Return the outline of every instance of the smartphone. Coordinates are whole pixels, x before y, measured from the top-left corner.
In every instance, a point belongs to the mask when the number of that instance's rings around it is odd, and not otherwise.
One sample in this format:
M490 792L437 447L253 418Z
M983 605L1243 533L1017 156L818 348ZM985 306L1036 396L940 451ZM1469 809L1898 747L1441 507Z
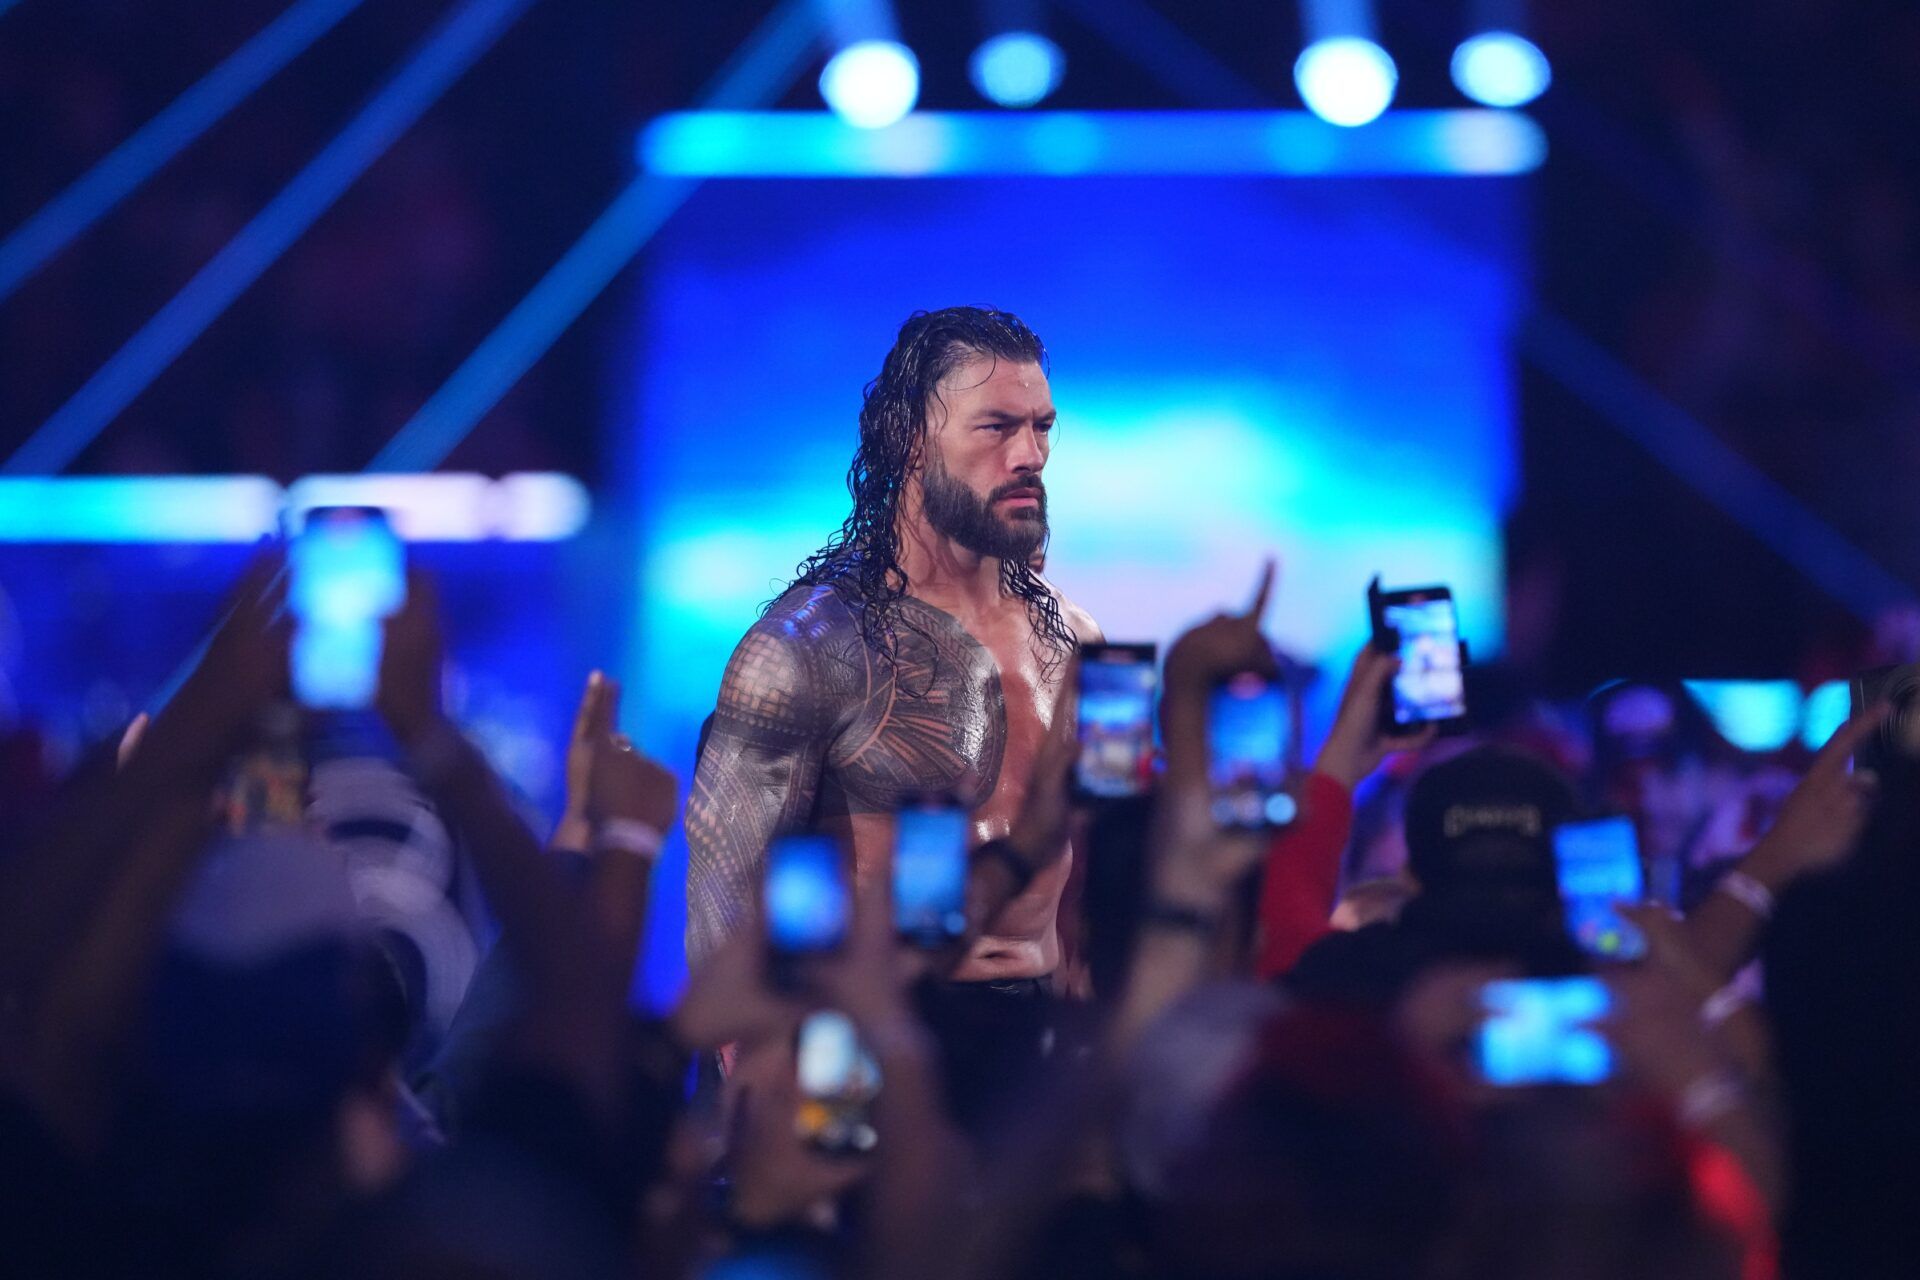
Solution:
M1218 682L1210 693L1208 722L1212 813L1216 825L1224 828L1256 830L1284 827L1296 819L1298 808L1295 799L1284 789L1292 707L1282 684L1258 673L1242 672Z
M898 811L893 869L894 918L898 933L912 945L935 950L965 935L967 922L965 900L968 876L969 812L949 798L928 798Z
M1487 983L1480 992L1484 1017L1474 1043L1476 1066L1483 1079L1500 1087L1550 1084L1595 1085L1610 1079L1613 1069L1612 1047L1593 1025L1610 1011L1609 989L1595 976L1578 977L1506 980Z
M851 916L851 895L844 873L841 846L832 836L806 833L776 837L768 851L764 906L768 941L778 975L796 960L837 950L844 942Z
M1638 903L1645 899L1645 880L1634 823L1629 817L1620 816L1585 822L1565 823L1555 829L1554 842L1558 882L1570 935L1585 952L1598 958L1613 960L1636 960L1646 955L1646 940L1640 931L1616 909L1621 902Z
M369 507L317 507L307 511L302 527L290 542L288 607L296 622L290 657L292 683L296 699L308 707L353 710L371 707L377 686L384 620L403 605L406 593L404 548L383 511Z
M1446 732L1465 728L1466 708L1464 675L1464 648L1459 635L1457 615L1450 589L1444 586L1382 591L1377 576L1368 588L1374 645L1397 655L1402 664L1381 707L1381 726L1388 734L1402 735L1431 724Z
M861 1044L851 1020L837 1010L821 1009L809 1014L800 1024L796 1045L796 1075L800 1101L796 1116L796 1133L817 1150L836 1156L862 1155L872 1150L878 1138L868 1113L881 1085L878 1066Z
M1153 713L1156 684L1154 644L1088 644L1081 645L1077 706L1079 751L1074 772L1075 791L1082 799L1107 800L1146 795L1152 784L1154 753Z

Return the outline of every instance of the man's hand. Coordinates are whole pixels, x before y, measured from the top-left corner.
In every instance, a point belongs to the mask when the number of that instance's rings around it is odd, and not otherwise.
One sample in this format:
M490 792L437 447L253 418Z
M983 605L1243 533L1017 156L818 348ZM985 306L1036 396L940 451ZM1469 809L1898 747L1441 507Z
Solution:
M1259 628L1276 579L1276 563L1271 558L1264 564L1251 607L1243 614L1221 613L1180 636L1169 650L1162 673L1169 696L1176 691L1204 693L1216 679L1241 671L1254 671L1272 678L1278 674L1272 649Z
M1397 657L1380 651L1369 642L1357 655L1345 686L1334 723L1316 761L1315 770L1339 782L1351 791L1395 752L1422 750L1434 740L1438 730L1432 725L1401 736L1382 732L1380 710L1387 688L1401 666Z
M1187 632L1174 643L1167 657L1162 713L1167 762L1167 780L1156 813L1153 889L1165 902L1210 910L1223 906L1233 886L1259 865L1268 841L1261 833L1221 832L1213 821L1208 777L1207 702L1216 681L1243 670L1277 678L1277 665L1270 645L1259 627L1276 577L1272 560L1265 564L1251 607L1243 614L1221 614Z
M801 1006L772 989L767 980L766 943L757 920L751 920L719 946L705 961L693 967L683 997L669 1019L675 1039L688 1050L715 1050L733 1044L791 1035L804 1011Z
M387 620L375 705L402 746L414 745L444 721L441 699L444 648L440 626L437 593L425 572L414 567L408 571L408 593L402 608Z
M616 819L639 821L664 834L674 819L678 802L678 785L670 770L635 750L632 741L617 729L621 685L596 670L590 675L577 711L567 753L565 823L595 824Z
M234 740L272 703L288 695L292 623L284 608L288 588L283 553L276 548L257 557L242 575L199 663L151 724L135 737L135 747L124 747L120 763L137 771L156 770L159 776L196 772L223 762Z

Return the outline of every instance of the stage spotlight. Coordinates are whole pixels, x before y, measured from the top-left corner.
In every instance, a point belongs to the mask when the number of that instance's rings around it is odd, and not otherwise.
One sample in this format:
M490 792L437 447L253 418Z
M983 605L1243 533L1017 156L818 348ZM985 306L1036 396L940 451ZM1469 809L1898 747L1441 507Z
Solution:
M1302 51L1294 67L1295 83L1305 103L1314 114L1331 123L1351 127L1367 124L1381 115L1392 101L1399 77L1393 60L1383 47L1369 39L1353 36L1340 36L1315 40Z
M969 67L972 83L983 97L1003 107L1022 108L1034 106L1051 94L1061 81L1064 67L1064 54L1057 44L1042 34L1024 31L1009 31L990 37L973 52Z
M917 100L920 86L919 66L913 53L898 41L873 39L855 42L840 49L827 64L820 78L819 89L828 106L847 123L863 128L878 129L893 124L911 112Z
M1517 108L1538 97L1550 85L1551 73L1547 58L1532 42L1514 32L1495 30L1476 34L1459 44L1450 63L1454 82L1464 95L1488 107Z

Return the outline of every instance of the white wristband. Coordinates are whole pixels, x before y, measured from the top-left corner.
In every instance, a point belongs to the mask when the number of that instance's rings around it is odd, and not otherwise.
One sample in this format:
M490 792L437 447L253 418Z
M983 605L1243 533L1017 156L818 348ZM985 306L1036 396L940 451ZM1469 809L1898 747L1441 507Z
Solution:
M1771 891L1757 879L1735 868L1724 874L1717 883L1716 890L1726 894L1745 906L1759 919L1764 922L1770 919L1774 911L1775 899Z
M597 850L617 850L651 862L660 852L664 842L663 834L651 824L637 819L613 818L596 825L593 844Z
M1702 1006L1701 1017L1703 1024L1710 1028L1719 1027L1749 1004L1750 998L1737 982L1728 985L1715 992Z

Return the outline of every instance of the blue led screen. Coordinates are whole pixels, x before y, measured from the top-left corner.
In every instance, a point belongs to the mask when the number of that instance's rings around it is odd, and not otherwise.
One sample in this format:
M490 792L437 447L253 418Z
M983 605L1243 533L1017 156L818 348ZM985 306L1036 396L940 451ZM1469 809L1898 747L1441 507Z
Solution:
M685 777L731 647L803 556L821 544L848 512L845 472L855 445L860 394L910 311L970 301L1017 311L1049 344L1059 425L1046 475L1053 533L1048 576L1118 639L1166 642L1192 621L1248 600L1262 556L1276 553L1283 565L1268 629L1289 652L1341 672L1366 633L1365 582L1377 571L1389 587L1449 583L1475 654L1498 652L1502 601L1501 519L1515 491L1513 372L1508 337L1526 302L1524 179L1473 177L729 179L706 182L654 241L633 334L637 386L631 416L617 424L635 511L629 720ZM684 852L677 841L661 869L649 966L656 995L678 983ZM1324 723L1338 681L1324 682L1307 711L1310 736Z

